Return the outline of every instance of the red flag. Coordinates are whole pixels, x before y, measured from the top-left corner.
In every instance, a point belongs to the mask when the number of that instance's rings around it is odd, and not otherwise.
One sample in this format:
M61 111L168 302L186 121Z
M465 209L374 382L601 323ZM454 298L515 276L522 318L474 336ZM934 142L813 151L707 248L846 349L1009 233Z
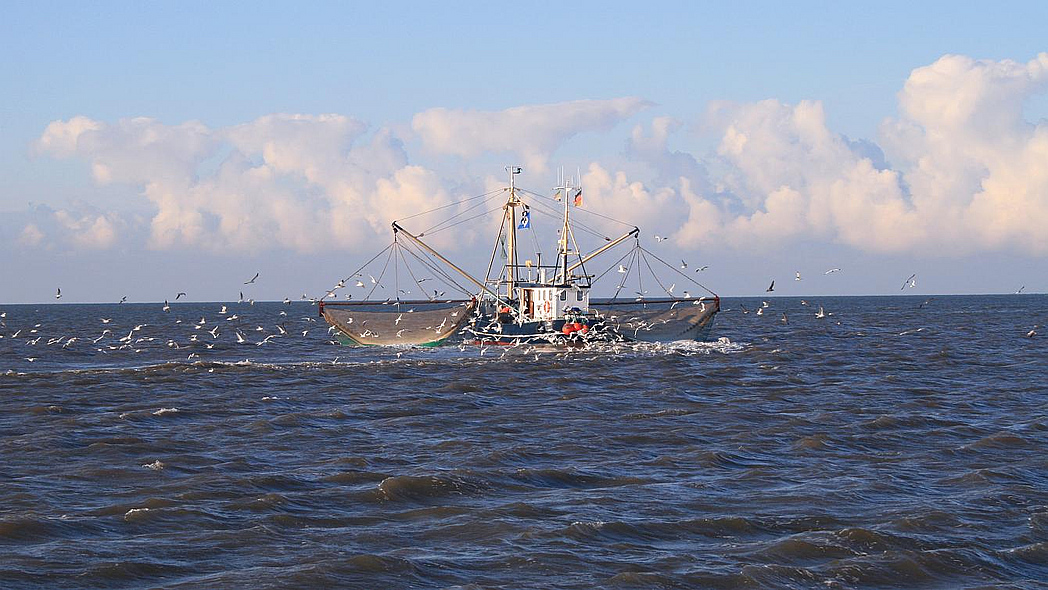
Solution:
M574 206L578 207L582 206L582 201L583 189L579 188L574 197Z

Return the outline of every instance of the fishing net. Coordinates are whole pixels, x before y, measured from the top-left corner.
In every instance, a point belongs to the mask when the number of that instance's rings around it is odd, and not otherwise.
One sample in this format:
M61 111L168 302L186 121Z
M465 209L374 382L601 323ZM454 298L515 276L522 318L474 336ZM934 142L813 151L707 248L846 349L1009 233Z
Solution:
M654 342L660 342L680 340L704 340L712 328L714 315L719 311L719 298L689 298L630 302L618 301L590 302L590 306L607 325L627 339Z
M431 346L439 344L456 332L469 317L475 304L474 300L458 300L454 301L404 301L385 304L370 302L325 302L320 309L325 320L353 342L360 345L405 346Z

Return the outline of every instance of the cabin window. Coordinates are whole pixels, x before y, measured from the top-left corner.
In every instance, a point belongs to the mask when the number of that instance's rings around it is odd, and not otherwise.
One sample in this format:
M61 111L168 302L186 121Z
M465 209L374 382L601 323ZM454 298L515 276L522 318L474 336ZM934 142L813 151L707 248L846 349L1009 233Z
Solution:
M583 294L581 290L577 290L579 291L576 291L576 295L577 301L581 302L583 299Z
M562 301L566 301L566 291L562 291L560 294L560 300Z

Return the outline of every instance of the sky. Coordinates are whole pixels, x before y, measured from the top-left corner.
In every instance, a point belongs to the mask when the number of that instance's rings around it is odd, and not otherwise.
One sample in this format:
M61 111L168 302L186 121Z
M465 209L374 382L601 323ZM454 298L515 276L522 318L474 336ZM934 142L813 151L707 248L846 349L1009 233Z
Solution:
M724 296L761 296L772 279L781 295L1048 293L1048 44L1043 33L1048 7L1044 2L978 3L932 2L833 3L539 2L516 5L404 3L38 3L8 4L0 28L5 53L0 72L0 303L27 303L68 302L163 301L182 291L193 301L268 300L320 295L391 242L390 221L486 192L504 183L507 164L525 168L517 184L548 195L561 169L581 177L585 210L637 224L647 248L675 265L685 260L705 285ZM491 249L490 223L479 231L444 232L439 241L442 252L481 273ZM912 273L916 287L899 288Z

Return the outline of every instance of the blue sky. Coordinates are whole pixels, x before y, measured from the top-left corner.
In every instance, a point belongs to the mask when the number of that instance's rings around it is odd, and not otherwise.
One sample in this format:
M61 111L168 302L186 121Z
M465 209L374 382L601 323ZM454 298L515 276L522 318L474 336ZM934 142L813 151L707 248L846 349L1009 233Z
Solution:
M999 68L1002 63L1030 64L1044 50L1048 6L1036 2L995 5L908 2L867 5L755 3L736 8L720 3L530 3L511 8L490 4L366 3L112 3L100 4L38 3L7 6L0 30L7 55L0 70L0 258L17 279L0 283L0 302L47 301L58 284L75 301L162 300L192 284L194 299L230 299L240 274L266 271L257 298L321 292L342 273L341 261L365 260L378 235L348 241L313 230L321 215L296 226L316 241L244 239L223 232L158 239L157 218L166 210L227 220L231 210L267 207L258 190L289 206L335 205L379 219L387 204L424 187L455 197L500 175L505 160L530 161L526 185L539 190L551 187L556 167L579 168L592 183L610 178L593 204L621 208L626 188L639 182L649 198L633 204L678 217L641 216L664 228L710 203L722 212L720 224L672 227L667 257L712 260L710 285L727 295L757 294L770 276L789 279L798 268L811 277L822 267L845 266L837 281L791 285L797 293L891 293L908 274L920 271L924 292L1009 292L1027 283L1027 290L1048 291L1044 246L1022 222L1009 216L994 223L996 233L967 238L933 225L955 213L958 232L985 210L968 206L980 191L1026 195L1013 206L1039 211L1048 199L1040 179L1023 183L1019 161L1038 157L1038 132L1048 114L1043 74ZM994 154L990 144L962 155L948 153L935 140L946 128L967 142L979 121L936 120L923 106L972 90L982 103L1021 104L1025 149ZM832 223L817 219L821 200L844 198L831 187L860 173L863 156L877 169L847 186L858 206L892 198L916 211L869 213L901 216L884 227L906 225L923 236L896 248L839 218ZM149 169L130 145L196 121L195 137L218 146L194 151L181 143L163 146L156 157L189 160L185 170ZM239 179L187 188L181 174L208 176L234 153L258 167L271 166L288 177L261 188ZM687 185L702 201L686 201L687 188L665 168L667 159L626 147L634 133L655 138L656 121L673 120L656 149L697 163ZM337 115L352 121L310 121L333 134L330 153L288 136L287 125L260 120L284 114ZM504 138L467 145L479 115L523 107L522 129L507 125ZM79 119L105 141L41 146L49 125ZM374 175L353 179L352 196L332 194L351 181L316 163L365 144L354 162ZM729 137L762 137L786 126L801 134L765 138L761 145L785 145L781 154L730 151ZM912 86L907 109L900 110L900 93L919 69L957 80L936 88ZM784 198L812 219L756 219ZM849 142L798 153L787 148L824 132ZM899 195L882 195L877 172L891 172ZM548 125L553 129L528 145L515 145L513 138ZM266 142L288 145L281 161L267 161ZM909 153L905 139L917 129L927 152ZM965 177L968 181L925 187L930 177ZM121 121L148 117L151 127L121 128ZM320 167L323 179L300 182L304 170ZM391 190L374 188L408 166ZM772 162L786 166L770 178L757 178ZM252 219L255 228L275 227L279 220ZM935 170L916 171L918 161L937 161ZM711 117L711 105L723 105L722 118ZM986 197L997 211L1011 205ZM162 184L162 197L145 189ZM969 61L941 62L949 54ZM229 206L208 209L220 197ZM901 122L886 132L885 119Z

